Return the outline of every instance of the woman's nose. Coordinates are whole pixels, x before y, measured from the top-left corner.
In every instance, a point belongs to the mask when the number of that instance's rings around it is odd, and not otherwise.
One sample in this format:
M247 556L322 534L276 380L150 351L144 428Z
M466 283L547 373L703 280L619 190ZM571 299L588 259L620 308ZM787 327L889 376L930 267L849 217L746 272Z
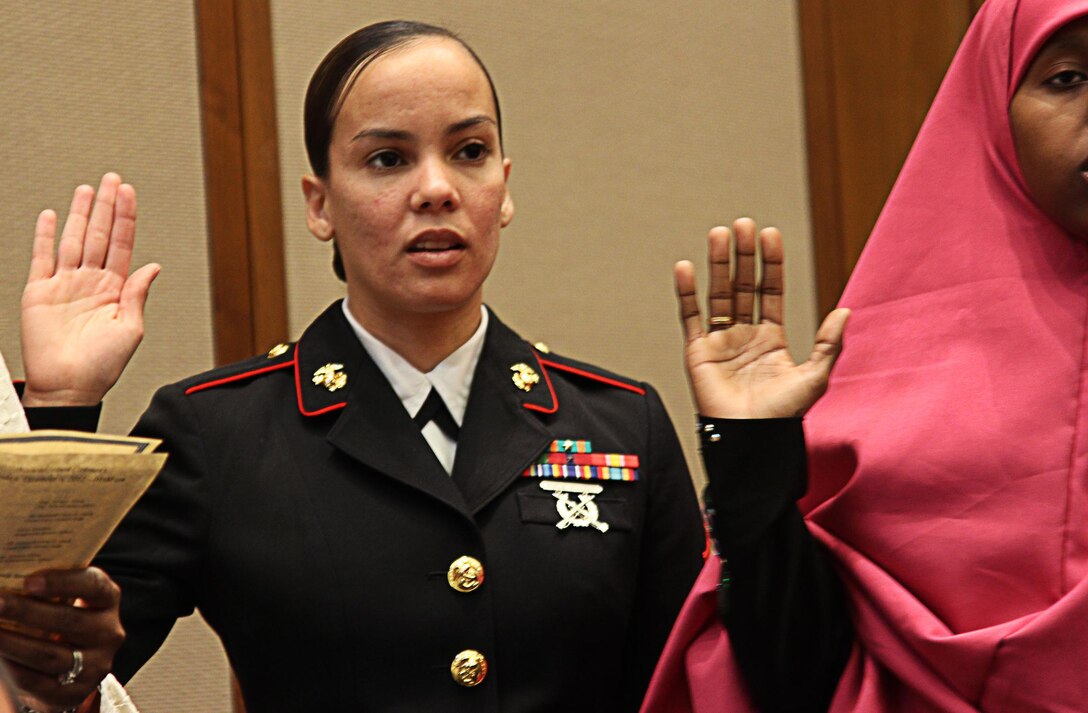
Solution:
M451 175L451 168L438 159L422 161L419 167L419 181L416 189L412 197L412 209L419 211L436 211L456 209L460 203L460 198Z

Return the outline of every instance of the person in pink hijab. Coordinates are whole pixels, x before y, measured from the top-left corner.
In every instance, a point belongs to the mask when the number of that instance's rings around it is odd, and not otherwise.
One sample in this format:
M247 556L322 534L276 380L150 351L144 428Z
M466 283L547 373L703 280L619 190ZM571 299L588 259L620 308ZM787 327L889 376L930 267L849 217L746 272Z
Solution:
M736 223L736 277L728 278L729 231L711 230L709 324L703 328L690 262L676 266L689 372L701 419L713 523L723 559L711 556L674 629L642 709L648 713L708 713L791 710L1026 713L1088 711L1088 107L1088 0L987 0L964 39L840 303L851 311L849 340L823 398L806 415L807 467L798 418L820 397L840 347L848 310L836 310L824 321L811 359L794 367L781 330L781 239L773 229L760 233L765 278L755 287L755 228L748 220Z

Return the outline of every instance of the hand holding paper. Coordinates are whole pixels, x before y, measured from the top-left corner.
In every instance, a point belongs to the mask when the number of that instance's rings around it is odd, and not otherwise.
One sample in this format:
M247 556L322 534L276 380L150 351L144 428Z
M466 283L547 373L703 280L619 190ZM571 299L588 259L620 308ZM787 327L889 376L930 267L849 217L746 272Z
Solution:
M98 567L60 571L43 571L26 579L25 594L0 593L0 623L11 621L20 623L20 631L0 630L0 649L19 688L33 697L31 705L35 710L44 711L57 707L64 709L79 705L93 692L112 667L113 657L125 637L119 619L120 589ZM80 670L70 683L62 680L67 672L74 671L75 651L79 652Z
M109 672L124 636L119 617L120 590L101 569L85 567L127 510L144 491L165 461L165 455L153 453L157 440L56 431L0 435L0 656L6 661L29 704L42 713L74 707L86 699ZM120 710L103 702L102 711Z

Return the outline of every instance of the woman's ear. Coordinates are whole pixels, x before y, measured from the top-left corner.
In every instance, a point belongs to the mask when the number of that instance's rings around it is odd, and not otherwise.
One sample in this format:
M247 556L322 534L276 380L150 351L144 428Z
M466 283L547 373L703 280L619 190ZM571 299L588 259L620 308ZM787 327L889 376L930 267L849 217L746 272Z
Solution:
M501 227L506 227L512 221L514 214L514 205L508 187L508 182L512 163L509 158L504 158L503 164L505 191L504 198L500 209Z
M302 189L306 204L306 220L308 228L315 237L322 241L327 241L333 238L335 233L333 226L327 211L327 189L324 180L314 175L308 175L302 177Z

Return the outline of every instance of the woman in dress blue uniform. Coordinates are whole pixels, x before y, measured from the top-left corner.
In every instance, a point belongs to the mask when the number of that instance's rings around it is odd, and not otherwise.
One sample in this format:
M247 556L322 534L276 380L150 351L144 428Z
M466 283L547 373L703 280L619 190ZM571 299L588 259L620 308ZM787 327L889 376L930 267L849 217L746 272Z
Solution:
M394 21L362 28L332 50L315 72L306 99L307 147L314 173L303 179L309 229L318 239L332 242L348 298L329 307L293 345L160 389L134 432L159 437L171 458L161 476L122 524L96 561L123 590L120 616L128 635L113 668L124 680L155 652L177 618L198 607L223 640L251 713L310 710L635 711L676 613L701 564L704 537L692 486L672 424L651 386L533 348L482 304L482 289L498 250L500 230L513 216L497 99L484 65L463 42L442 28ZM32 376L46 370L28 366L28 393L39 388Z

